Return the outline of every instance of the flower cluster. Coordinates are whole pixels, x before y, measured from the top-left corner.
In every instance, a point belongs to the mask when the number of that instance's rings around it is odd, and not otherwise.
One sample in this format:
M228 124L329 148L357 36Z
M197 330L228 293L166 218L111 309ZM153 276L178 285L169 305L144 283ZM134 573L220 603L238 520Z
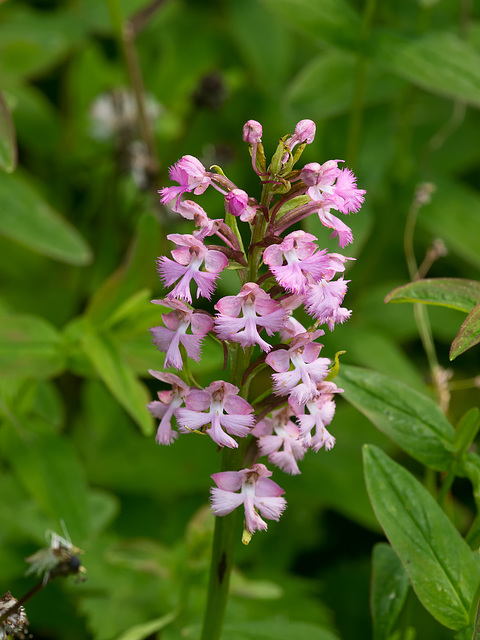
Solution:
M348 282L343 276L346 261L352 259L318 247L316 237L298 228L298 222L315 213L342 248L353 241L352 230L331 211L347 214L359 211L366 191L358 188L352 171L339 167L340 160L306 164L302 169L294 169L306 145L313 141L316 127L310 119L298 122L294 134L281 139L268 168L262 143L262 126L251 119L243 128L243 140L249 144L252 166L263 187L259 202L226 177L217 166L208 171L195 156L183 156L170 170L170 178L179 185L161 189L161 202L196 225L191 235L175 233L167 236L175 245L170 257L158 258L158 272L165 286L171 288L165 298L152 301L165 308L162 325L151 329L153 341L165 355L164 367L177 370L178 375L168 371L150 373L171 388L158 392L158 400L149 403L150 413L160 420L156 439L159 444L172 444L179 433L207 433L220 448L238 449L244 462L233 470L212 474L211 504L213 513L221 517L243 504L246 536L268 527L262 518L278 520L286 505L282 489L269 477L273 474L259 459L266 455L268 462L291 474L300 474L298 463L308 450L331 449L336 441L327 429L335 413L335 394L341 391L332 380L331 359L319 356L323 345L316 340L324 334L323 324L330 330L350 317L351 312L342 306ZM201 389L189 372L188 358L200 361L202 342L210 336L223 345L225 354L230 356L229 381L217 380ZM193 295L211 300L221 273L228 268L234 268L239 277L239 293L219 298L209 311L192 308ZM204 209L185 194L201 195L211 187L223 196L225 216L212 220ZM294 316L294 311L302 307L312 319L311 326L305 328ZM259 375L252 394L252 379L267 368L271 372L269 386ZM244 250L244 239L249 232L249 246ZM238 220L249 227L241 233Z

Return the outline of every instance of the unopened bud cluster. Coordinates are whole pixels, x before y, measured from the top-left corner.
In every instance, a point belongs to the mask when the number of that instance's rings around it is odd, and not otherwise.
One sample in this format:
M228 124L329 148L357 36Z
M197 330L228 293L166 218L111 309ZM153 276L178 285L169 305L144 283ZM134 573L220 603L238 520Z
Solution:
M152 301L165 308L162 325L151 329L153 341L165 354L164 371L151 371L152 375L168 385L149 406L150 413L160 420L156 438L158 444L171 445L179 433L206 432L219 447L237 448L242 439L248 438L245 459L249 461L249 467L212 474L211 502L213 513L221 517L243 504L245 512L245 530L248 534L268 528L263 518L278 520L286 505L282 490L270 477L273 473L259 460L265 456L271 464L290 474L300 474L298 464L308 450L331 449L336 441L327 430L335 411L334 395L341 391L332 380L331 359L319 356L323 345L316 340L323 334L322 324L331 329L348 319L351 312L342 306L348 283L343 277L347 257L318 247L316 237L297 228L301 220L315 213L342 248L353 241L352 230L331 212L346 214L359 211L366 191L357 188L354 173L338 166L341 160L307 164L301 169L294 168L305 148L315 137L315 124L309 120L299 122L293 135L282 137L268 167L262 143L262 126L252 119L244 125L243 140L249 144L252 166L262 185L261 200L255 199L226 177L218 166L208 171L196 157L184 156L169 170L170 179L179 185L161 189L161 202L196 224L192 234L171 234L167 237L175 244L170 256L158 258L160 280L170 289L165 298ZM189 372L187 358L200 361L202 342L209 335L221 342L230 359L229 380L216 380L206 388L198 388ZM227 268L234 268L239 277L239 291L217 300L211 313L193 307L192 292L211 301L219 275ZM198 202L190 200L185 194L202 195L208 187L217 190L223 199L224 217L212 219ZM270 370L271 383L253 398L249 396L250 381L261 371ZM312 317L312 326L305 328L293 315L301 307ZM240 233L238 220L249 228ZM243 246L248 232L249 246Z

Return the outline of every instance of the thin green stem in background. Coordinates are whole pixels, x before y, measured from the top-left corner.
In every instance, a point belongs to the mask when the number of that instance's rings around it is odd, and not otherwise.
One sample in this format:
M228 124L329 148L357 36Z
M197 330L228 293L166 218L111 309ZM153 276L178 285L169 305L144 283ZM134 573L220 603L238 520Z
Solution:
M423 347L426 354L435 390L441 407L445 413L448 408L448 398L445 393L445 386L442 382L441 368L439 364L434 343L428 312L425 306L421 304L414 304L414 314L415 320ZM404 251L408 269L411 280L415 281L419 279L417 262L415 257L414 248L414 234L417 217L421 206L425 203L428 196L428 185L420 185L417 189L415 196L409 210L406 223L404 237Z

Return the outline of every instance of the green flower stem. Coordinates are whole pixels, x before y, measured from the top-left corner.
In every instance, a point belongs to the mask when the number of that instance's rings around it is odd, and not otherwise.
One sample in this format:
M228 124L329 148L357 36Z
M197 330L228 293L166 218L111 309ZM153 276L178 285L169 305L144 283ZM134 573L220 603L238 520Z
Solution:
M238 520L239 510L235 509L231 514L215 518L215 527L206 607L201 640L220 640L225 616L225 612L228 599L230 577L233 563L235 543L239 538ZM247 439L243 438L237 449L229 449L225 447L223 450L221 471L226 471L242 468Z
M231 514L215 518L215 526L206 606L202 632L201 640L220 640L222 632L228 598L230 577L233 564L235 543L239 538L239 529L238 524L239 510L235 509ZM242 349L240 345L236 344L231 355L230 382L240 388L240 395L245 398L248 394L249 380L242 387L241 382L244 373L250 364L253 348ZM247 442L247 438L241 438L237 449L223 448L221 471L239 470L243 468ZM253 249L249 257L249 263L247 281L254 282L258 279L258 272L261 260L261 247L253 245ZM265 234L267 224L263 216L258 213L252 232L252 245L260 241ZM262 204L268 199L268 192L265 188L262 197Z

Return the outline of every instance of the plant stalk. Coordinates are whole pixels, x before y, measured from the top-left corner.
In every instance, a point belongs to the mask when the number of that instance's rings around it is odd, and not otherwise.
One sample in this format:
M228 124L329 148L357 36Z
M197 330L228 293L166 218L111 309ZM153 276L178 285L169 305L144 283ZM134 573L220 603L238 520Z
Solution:
M234 550L239 531L238 522L239 514L237 508L231 513L225 516L215 518L215 524L208 590L201 640L220 640L222 632L229 592L229 585L234 556ZM230 381L240 388L240 395L245 398L248 394L249 380L242 386L242 380L244 373L250 365L253 348L244 349L237 343L231 360ZM247 281L254 282L258 279L258 273L261 260L261 248L255 245L263 236L266 230L267 223L262 215L258 214L252 231L251 244L254 248L248 257L249 263ZM237 449L223 448L221 471L241 470L244 466L245 456L247 446L247 438L241 438ZM269 197L268 189L264 187L262 197L261 204L266 204Z

